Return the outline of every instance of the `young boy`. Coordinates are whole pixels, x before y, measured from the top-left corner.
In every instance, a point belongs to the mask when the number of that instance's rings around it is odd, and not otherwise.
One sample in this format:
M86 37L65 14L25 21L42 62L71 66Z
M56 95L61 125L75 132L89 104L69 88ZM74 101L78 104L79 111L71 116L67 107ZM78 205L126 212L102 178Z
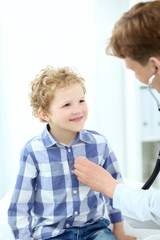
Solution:
M99 193L92 190L78 181L76 176L73 172L76 157L82 156L110 171L113 177L121 181L121 176L115 155L111 150L104 136L93 131L83 130L88 113L88 109L85 99L86 90L84 84L84 79L76 74L70 68L63 68L55 69L49 66L42 70L31 83L31 87L30 100L33 111L33 115L47 124L42 134L30 140L24 147L21 154L20 168L15 188L10 206L8 211L9 219L9 223L16 239L26 240L33 239L37 240L44 239L91 239L100 240L107 239L111 240L116 238L122 240L132 238L124 234L123 230L121 214L119 210L113 209L111 200ZM108 226L110 221L103 218L106 204L111 221L114 224L113 231L114 236Z

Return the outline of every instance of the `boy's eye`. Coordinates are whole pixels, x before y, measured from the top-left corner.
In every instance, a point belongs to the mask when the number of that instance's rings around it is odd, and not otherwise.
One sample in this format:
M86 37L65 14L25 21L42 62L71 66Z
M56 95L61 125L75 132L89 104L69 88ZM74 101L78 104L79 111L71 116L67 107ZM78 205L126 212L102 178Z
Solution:
M81 99L80 102L81 103L85 102L85 100L83 99Z
M68 103L63 106L66 107L70 106L70 104Z

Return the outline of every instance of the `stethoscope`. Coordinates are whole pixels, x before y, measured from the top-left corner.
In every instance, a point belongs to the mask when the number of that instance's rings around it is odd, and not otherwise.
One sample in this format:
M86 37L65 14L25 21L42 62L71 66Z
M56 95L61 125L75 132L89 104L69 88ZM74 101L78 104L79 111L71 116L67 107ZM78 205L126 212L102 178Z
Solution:
M153 171L151 175L144 185L143 185L142 189L146 190L150 188L150 187L153 183L157 176L160 171L160 152L159 150L158 157L156 163L156 164ZM155 74L151 76L148 83L148 89L150 93L153 97L155 100L157 104L158 109L160 112L160 103L157 98L154 94L152 90L152 83L155 77Z

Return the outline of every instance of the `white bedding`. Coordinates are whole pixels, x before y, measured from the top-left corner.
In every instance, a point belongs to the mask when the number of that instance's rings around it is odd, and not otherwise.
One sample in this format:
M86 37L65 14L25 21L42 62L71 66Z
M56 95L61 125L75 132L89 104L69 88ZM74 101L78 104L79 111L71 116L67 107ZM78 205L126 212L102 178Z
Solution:
M12 194L12 189L11 189L4 198L0 200L0 240L14 240L14 238L12 234L9 226L7 222L7 212L10 201Z

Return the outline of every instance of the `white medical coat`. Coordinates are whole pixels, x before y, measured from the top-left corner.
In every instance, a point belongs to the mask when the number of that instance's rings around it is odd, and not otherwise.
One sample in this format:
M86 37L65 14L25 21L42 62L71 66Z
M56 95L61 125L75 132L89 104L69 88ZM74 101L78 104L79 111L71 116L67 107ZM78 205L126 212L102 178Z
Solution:
M122 183L117 185L113 196L113 206L121 210L123 216L124 216L143 222L151 221L155 223L160 229L160 191L158 190L146 190L138 189L128 185Z

